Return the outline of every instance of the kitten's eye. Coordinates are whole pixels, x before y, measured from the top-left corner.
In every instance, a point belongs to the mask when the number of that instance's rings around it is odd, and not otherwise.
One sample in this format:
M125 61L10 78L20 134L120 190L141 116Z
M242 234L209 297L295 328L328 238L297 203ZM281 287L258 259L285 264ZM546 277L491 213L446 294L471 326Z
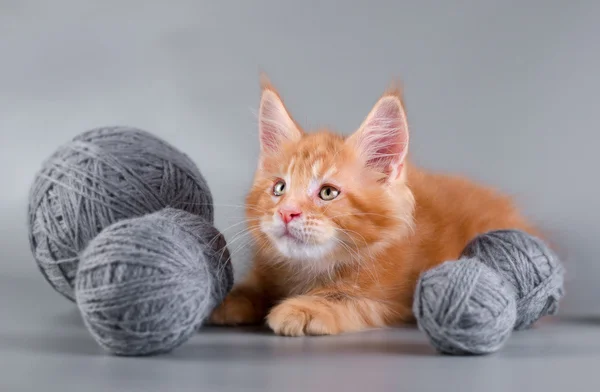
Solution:
M285 188L286 186L285 181L281 180L278 180L273 187L273 194L276 196L280 196L284 194L285 192Z
M323 186L319 192L319 196L322 200L329 201L334 199L339 195L340 191L337 189L331 186Z

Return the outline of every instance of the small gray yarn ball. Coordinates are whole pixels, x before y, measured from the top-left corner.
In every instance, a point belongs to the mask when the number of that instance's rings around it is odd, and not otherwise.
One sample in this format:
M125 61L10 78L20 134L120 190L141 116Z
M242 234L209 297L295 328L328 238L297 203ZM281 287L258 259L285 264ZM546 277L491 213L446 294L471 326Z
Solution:
M124 356L152 355L169 352L183 343L205 322L214 308L221 302L234 284L230 257L223 237L206 219L184 211L168 208L145 216L120 221L106 228L92 240L82 254L75 285L76 300L85 324L99 345L113 354Z
M516 319L516 306L515 297L511 287L492 269L476 258L465 258L457 261L447 261L423 273L417 284L413 306L413 311L420 329L425 332L434 347L439 353L457 355L472 355L492 353L501 348L510 336Z
M564 268L558 257L542 240L522 231L516 230L496 230L478 236L469 243L463 252L463 257L475 257L498 272L513 288L517 297L517 321L515 325L516 330L527 329L543 316L557 314L559 302L564 294Z
M143 215L160 210L165 207L175 207L203 217L212 224L213 218L212 196L205 180L195 165L187 156L156 136L136 128L122 127L104 127L82 133L61 147L44 162L43 166L36 176L30 191L28 218L30 247L39 268L52 287L69 299L74 300L73 286L80 254L90 241L106 227L121 220Z

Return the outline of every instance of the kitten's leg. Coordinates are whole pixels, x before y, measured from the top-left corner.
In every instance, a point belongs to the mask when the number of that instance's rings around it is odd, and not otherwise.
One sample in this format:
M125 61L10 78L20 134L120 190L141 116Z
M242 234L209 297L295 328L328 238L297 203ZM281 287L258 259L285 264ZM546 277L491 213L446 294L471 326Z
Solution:
M272 301L269 297L257 278L251 274L248 279L239 285L235 286L220 305L214 310L209 320L212 325L245 325L260 324L264 323L265 318Z
M388 326L391 320L398 319L397 311L380 301L362 297L354 297L338 291L322 292L294 297L284 301L272 309L267 317L267 324L276 334L291 336L316 335L330 335ZM410 309L403 313L410 314Z

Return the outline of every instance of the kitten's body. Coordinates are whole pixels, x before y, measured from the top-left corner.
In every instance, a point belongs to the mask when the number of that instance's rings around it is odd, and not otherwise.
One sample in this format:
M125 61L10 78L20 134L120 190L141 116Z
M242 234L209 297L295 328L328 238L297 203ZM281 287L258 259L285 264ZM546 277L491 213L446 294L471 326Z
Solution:
M517 228L536 234L534 229L521 217L507 197L462 178L427 173L405 162L408 143L408 130L400 95L394 91L383 96L355 135L347 138L325 131L307 134L291 119L277 93L268 85L264 88L260 114L262 153L254 184L247 198L247 213L250 229L256 241L256 253L248 277L234 289L225 301L214 313L212 319L216 324L241 324L266 322L276 333L294 336L309 334L332 334L385 326L412 321L412 304L413 292L420 273L444 261L457 259L467 242L478 234L494 229ZM324 200L314 193L330 186L340 194L331 200ZM273 182L283 181L286 188L284 195L272 195Z

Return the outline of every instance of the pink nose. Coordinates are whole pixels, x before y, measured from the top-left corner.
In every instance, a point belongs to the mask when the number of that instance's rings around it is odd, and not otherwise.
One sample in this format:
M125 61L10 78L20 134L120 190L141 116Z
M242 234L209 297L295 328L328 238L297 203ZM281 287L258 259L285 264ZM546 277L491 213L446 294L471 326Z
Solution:
M287 224L294 219L300 217L302 213L299 209L291 208L283 208L279 210L279 213L281 217L285 224Z

